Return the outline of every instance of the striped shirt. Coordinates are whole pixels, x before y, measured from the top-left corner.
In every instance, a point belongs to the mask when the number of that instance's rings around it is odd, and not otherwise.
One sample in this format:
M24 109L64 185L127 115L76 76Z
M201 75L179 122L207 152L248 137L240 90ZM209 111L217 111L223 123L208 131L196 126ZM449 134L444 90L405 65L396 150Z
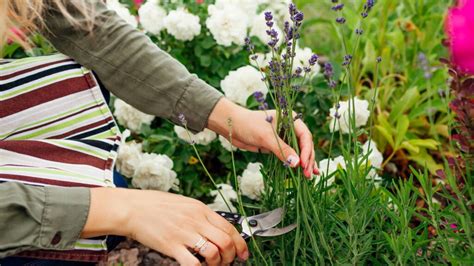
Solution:
M93 74L73 60L61 54L49 56L37 57L15 60L0 60L0 182L10 181L42 186L113 187L113 169L120 140L120 133ZM99 251L102 255L106 250L105 239L80 239L76 244L75 252Z

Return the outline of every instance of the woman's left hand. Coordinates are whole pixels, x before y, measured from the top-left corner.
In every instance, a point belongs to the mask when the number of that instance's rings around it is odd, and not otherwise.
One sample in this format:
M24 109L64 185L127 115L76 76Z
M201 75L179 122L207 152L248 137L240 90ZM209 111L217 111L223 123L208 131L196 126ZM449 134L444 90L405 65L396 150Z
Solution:
M282 161L292 167L301 166L304 170L305 177L309 178L314 174L320 174L315 162L315 155L314 146L311 133L305 124L298 118L294 123L295 131L298 139L300 151L300 155L292 148L280 138L276 134L276 114L275 110L261 111L252 111L241 107L224 98L217 103L208 120L208 128L229 139L230 126L228 121L231 121L232 131L232 144L237 147L246 150L256 152L272 152Z

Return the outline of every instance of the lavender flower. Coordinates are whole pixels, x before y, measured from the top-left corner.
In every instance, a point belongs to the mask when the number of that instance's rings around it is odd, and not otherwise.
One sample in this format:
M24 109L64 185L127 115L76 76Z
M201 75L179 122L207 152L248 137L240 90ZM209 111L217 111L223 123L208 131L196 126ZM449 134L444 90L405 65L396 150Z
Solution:
M323 73L326 78L332 78L334 74L333 72L333 68L331 63L328 62L324 64L324 71Z
M357 35L362 35L364 31L361 29L356 29L355 32Z
M317 56L319 55L313 54L311 58L309 60L309 64L312 66L314 66L316 63L319 57Z
M338 4L332 7L333 12L334 11L341 11L343 9L344 5L345 4Z
M344 24L346 21L347 20L343 17L338 17L337 19L336 17L336 22L340 24Z
M294 20L294 21L298 22L302 22L304 19L304 14L303 12L299 12L295 14L293 18Z
M344 60L342 64L344 66L346 66L350 64L352 60L353 56L352 58L352 55L348 54L344 56Z
M268 21L272 21L273 19L273 17L272 12L268 12L270 11L264 13L265 17L265 20Z
M361 14L362 18L366 18L368 15L368 14L371 10L375 4L375 0L367 0L363 7L363 12Z
M425 54L421 52L420 52L418 56L418 58L419 64L421 68L424 72L424 75L425 79L431 79L432 77L432 75L428 60Z
M270 115L265 118L265 119L268 123L272 123L273 119L273 116Z
M186 126L187 125L187 121L184 115L185 114L180 113L178 116L178 119L183 126Z
M261 103L265 101L264 94L262 92L258 91L257 91L253 93L253 97L255 98L257 102Z
M376 59L377 63L379 63L383 60L382 59L379 55Z
M254 61L258 59L258 55L254 54L256 55L252 55L251 58L251 60L255 60Z
M290 3L289 8L289 13L292 18L296 13L297 11L297 9L294 3Z

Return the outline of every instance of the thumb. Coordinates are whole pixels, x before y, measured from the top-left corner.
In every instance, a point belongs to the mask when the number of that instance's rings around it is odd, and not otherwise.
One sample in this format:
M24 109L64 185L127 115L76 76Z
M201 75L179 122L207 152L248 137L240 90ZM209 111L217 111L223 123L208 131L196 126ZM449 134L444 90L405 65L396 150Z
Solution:
M299 157L294 149L287 144L280 138L276 138L268 138L271 139L267 147L264 147L274 153L280 160L289 166L293 168L299 165L300 162Z

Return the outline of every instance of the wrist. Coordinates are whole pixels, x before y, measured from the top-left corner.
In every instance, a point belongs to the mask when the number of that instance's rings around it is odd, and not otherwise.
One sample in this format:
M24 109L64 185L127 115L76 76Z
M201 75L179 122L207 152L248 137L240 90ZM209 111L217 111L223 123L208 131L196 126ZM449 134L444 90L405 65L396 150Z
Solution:
M111 235L130 236L132 233L128 225L130 220L132 210L129 198L133 190L129 191L125 189L113 188L92 188L90 191L90 207L88 217L82 233L80 237L88 238L106 235Z
M248 115L249 110L238 105L232 102L225 98L221 98L209 116L207 128L221 135L226 136L229 132L229 120L233 123L239 120L240 117Z

